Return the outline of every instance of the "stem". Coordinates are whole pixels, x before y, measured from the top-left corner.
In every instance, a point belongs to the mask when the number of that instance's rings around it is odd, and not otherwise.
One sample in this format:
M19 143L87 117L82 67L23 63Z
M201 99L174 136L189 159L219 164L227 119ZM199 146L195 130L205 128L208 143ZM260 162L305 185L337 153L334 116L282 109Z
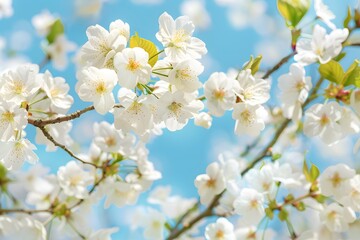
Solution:
M267 79L272 73L276 72L279 68L290 60L290 58L292 58L296 53L296 51L294 51L292 52L286 56L281 59L278 63L266 72L262 78L265 79Z
M155 72L151 72L154 74L155 74L162 76L167 77L169 76L161 73Z
M165 51L163 50L160 51L149 58L149 61L153 59L155 57L159 55Z
M60 147L61 148L66 152L72 157L81 162L84 164L86 164L94 166L95 168L99 168L98 166L90 162L87 162L83 160L78 157L70 150L64 145L56 141L50 134L46 129L45 126L38 126L38 127L42 132L46 138L50 141L56 146Z

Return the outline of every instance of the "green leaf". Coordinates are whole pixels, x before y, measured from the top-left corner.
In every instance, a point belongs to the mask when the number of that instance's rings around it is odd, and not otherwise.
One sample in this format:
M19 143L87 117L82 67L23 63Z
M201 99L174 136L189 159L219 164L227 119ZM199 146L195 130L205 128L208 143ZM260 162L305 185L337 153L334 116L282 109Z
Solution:
M312 164L309 172L310 174L311 179L312 181L310 182L314 182L317 179L320 174L320 172L317 166L313 164Z
M279 211L278 217L280 221L286 221L287 219L289 214L288 214L287 210L283 208L280 212Z
M347 15L345 19L344 18L343 26L344 28L348 28L349 26L349 24L352 18L351 9L348 5L347 14Z
M304 203L305 202L300 202L296 204L296 209L299 211L305 211L306 207Z
M288 27L292 29L295 28L305 15L307 12L310 6L310 0L277 0L277 7L280 13L285 20L286 23Z
M48 34L46 37L49 44L51 44L55 41L58 36L63 34L64 32L64 27L62 22L61 19L57 19L52 25Z
M139 36L136 32L130 39L130 44L129 42L130 48L138 47L142 48L147 52L149 56L149 60L148 63L153 67L158 60L158 51L155 44L149 40L139 37Z
M327 198L327 197L321 194L319 195L318 195L314 197L313 197L317 202L323 204L321 203L325 203L325 202Z
M253 56L250 56L250 60L244 65L242 69L244 70L249 69L251 70L251 74L253 75L257 73L259 69L262 58L262 56L261 55L257 56L254 60Z
M337 62L333 60L331 60L331 61L325 64L321 64L319 68L319 71L322 77L330 81L338 84L342 82L345 73L341 65Z
M272 156L272 161L275 161L281 158L282 156L282 154L278 153L273 153Z
M308 182L311 182L311 176L309 172L308 166L306 162L306 159L304 159L303 169L303 173L305 177Z
M355 60L353 64L348 68L343 78L343 80L342 82L344 86L354 85L358 87L360 87L360 73L359 60Z

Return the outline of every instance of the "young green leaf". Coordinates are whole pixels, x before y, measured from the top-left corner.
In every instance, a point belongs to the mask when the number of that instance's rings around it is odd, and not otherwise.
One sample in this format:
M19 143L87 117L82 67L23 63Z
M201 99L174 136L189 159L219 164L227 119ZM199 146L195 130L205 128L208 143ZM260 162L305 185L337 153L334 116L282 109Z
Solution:
M353 64L348 68L345 74L342 82L344 86L354 85L358 87L360 86L360 73L359 60L355 60Z
M142 48L147 52L149 56L149 60L148 63L152 66L154 66L158 59L158 51L155 44L149 40L139 37L139 36L136 32L130 39L130 44L129 42L130 48L138 47Z
M63 34L64 32L64 27L62 22L61 19L57 19L52 25L48 34L46 37L49 44L51 44L55 41L58 36Z
M348 28L349 26L349 24L352 18L351 9L348 5L347 11L347 15L345 19L344 18L343 26L344 28Z
M328 80L337 84L341 84L345 73L341 65L337 62L333 60L331 60L331 61L325 64L321 64L319 68L319 71L322 77Z
M310 0L305 0L301 1L297 0L277 0L277 6L280 13L283 17L288 27L291 29L295 28L305 15L307 12L310 6Z

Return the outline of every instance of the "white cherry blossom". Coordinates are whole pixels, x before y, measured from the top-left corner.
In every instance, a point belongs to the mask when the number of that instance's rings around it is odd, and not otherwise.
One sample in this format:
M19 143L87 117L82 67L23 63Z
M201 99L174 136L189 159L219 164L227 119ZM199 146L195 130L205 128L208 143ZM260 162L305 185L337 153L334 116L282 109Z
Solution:
M60 77L53 77L51 73L47 71L43 74L39 74L38 77L42 83L42 88L50 100L51 102L51 108L58 112L60 112L65 113L72 105L74 100L73 99L68 93L70 89L69 85L66 82L64 78Z
M126 40L123 36L119 34L119 31L113 31L109 32L104 28L98 25L88 27L86 33L88 38L88 42L83 45L81 49L81 60L87 64L85 65L95 66L93 67L101 68L106 67L104 68L114 69L114 57L116 53L124 49L126 45Z
M18 140L10 140L6 142L0 142L0 161L7 169L12 170L18 170L23 165L24 161L26 161L32 164L35 164L38 160L38 156L32 151L37 149L29 140L25 139L20 139Z
M204 83L205 96L207 100L207 106L211 114L215 116L222 116L226 110L230 110L233 106L235 102L236 98L233 88L236 83L235 81L227 77L225 73L220 72L216 72L211 75L208 80Z
M278 82L278 86L281 91L280 99L281 99L283 114L286 118L293 119L293 121L298 121L302 116L302 105L306 100L308 98L309 92L312 87L311 77L305 77L305 69L299 64L292 64L290 67L290 72L279 77Z
M230 240L235 240L234 227L232 223L230 222L225 218L220 218L214 223L208 224L205 230L205 238L208 240L225 240L223 239Z
M19 107L19 105L13 102L7 102L5 101L0 104L0 140L4 141L8 141L9 140L14 136L15 132L16 131L20 131L26 127L27 123L27 113L25 109Z
M253 76L250 69L246 69L248 70L242 70L237 77L238 84L235 85L235 92L237 96L241 99L241 101L247 103L245 104L255 105L262 104L266 102L267 102L270 97L270 85L269 81L261 79L258 79Z
M295 60L301 64L308 65L314 63L318 61L322 64L329 62L332 58L336 57L342 50L342 44L347 38L349 34L348 29L337 29L333 30L330 34L327 34L325 29L318 25L315 25L313 33L312 39L307 39L303 38L298 41L296 47L297 53L294 57Z
M195 117L194 121L195 125L200 126L204 128L209 129L211 127L212 123L212 117L208 113L202 112L195 116Z
M53 15L47 10L43 10L42 12L32 17L32 24L35 28L39 36L46 36L49 32L53 24L56 20L56 17Z
M330 205L326 206L326 208L320 213L320 217L323 223L325 224L329 231L334 232L341 232L345 231L349 229L349 224L355 221L356 217L354 211L349 208L343 207L339 205L336 203L331 203Z
M199 196L200 194L200 199L201 203L206 205L209 204L216 195L221 193L225 188L225 179L222 171L218 163L214 162L209 165L206 170L206 174L202 174L196 177L194 184L198 190Z
M22 216L17 218L5 216L0 216L0 238L10 240L26 239L47 240L47 232L43 224L37 220L36 220L30 216Z
M17 103L20 103L24 101L29 101L31 96L37 91L39 90L41 84L36 78L39 71L38 65L32 64L24 64L19 66L15 69L6 71L1 77L2 78L1 82L3 83L1 87L0 92L3 98L8 101L13 101Z
M90 173L86 171L79 165L75 161L71 161L65 165L59 168L57 175L59 182L60 187L62 188L65 194L69 196L73 196L80 199L86 198L88 196L88 192L87 188L90 184L94 183L94 177Z
M76 46L77 47L75 43L68 40L64 34L57 36L54 42L49 45L45 46L45 51L48 55L54 67L55 68L59 70L63 70L67 67L68 63L68 59L67 54L76 50Z
M195 91L202 86L201 82L199 81L198 76L203 72L204 68L202 64L196 60L192 59L188 59L183 61L176 64L174 68L170 71L169 76L169 82L176 87L176 89L186 92L190 93Z
M165 48L165 53L171 62L178 62L182 60L190 58L199 59L203 55L207 53L207 50L204 43L199 39L192 36L195 28L193 24L188 17L184 16L178 17L175 21L168 13L164 12L159 18L159 31L156 35L156 38L162 43Z
M265 215L264 202L264 198L263 194L260 193L254 189L250 188L245 188L241 190L240 194L233 204L236 213L240 215L245 219L247 224L252 225L252 224L257 225L260 221Z
M344 164L336 164L338 165L331 166L325 169L319 178L319 185L321 193L325 195L326 196L333 196L337 198L340 198L346 194L350 188L350 179L351 179L356 175L355 171Z
M149 82L150 78L151 71L151 67L148 63L149 57L148 53L143 49L138 47L133 48L126 48L121 52L115 55L114 61L115 67L117 71L119 84L120 86L125 87L129 89L134 89L138 83L145 84Z
M113 70L105 69L99 69L94 67L90 67L84 69L78 73L78 81L75 88L79 96L83 101L94 102L94 106L96 111L101 114L104 114L108 112L114 107L115 101L112 91L116 84L117 80L116 74Z
M232 118L236 121L235 126L235 130L234 130L237 135L246 134L252 136L258 136L263 129L264 131L265 125L264 120L267 114L267 113L263 106L259 105L251 105L241 102L234 105L234 109L232 114Z

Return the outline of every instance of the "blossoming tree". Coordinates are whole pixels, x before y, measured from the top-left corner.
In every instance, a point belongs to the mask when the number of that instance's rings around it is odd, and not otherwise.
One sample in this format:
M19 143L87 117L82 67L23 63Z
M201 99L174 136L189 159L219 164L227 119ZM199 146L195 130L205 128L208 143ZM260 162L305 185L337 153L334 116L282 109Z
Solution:
M134 213L134 226L142 228L145 239L206 239L211 240L276 239L357 239L360 228L360 174L345 164L332 165L320 172L319 168L301 155L284 159L283 154L297 141L316 138L331 146L350 135L359 138L360 126L360 66L357 58L346 68L339 62L346 57L346 48L360 46L352 37L360 27L360 13L358 9L349 7L343 26L336 26L332 21L335 16L321 0L315 0L314 6L317 17L304 27L299 27L311 6L309 0L277 0L277 7L291 33L292 41L288 43L292 51L269 70L260 73L262 56L252 57L233 73L215 72L203 83L198 79L205 68L199 60L207 53L206 43L193 36L195 26L188 16L173 17L165 12L158 18L159 28L155 38L160 42L154 43L136 33L131 35L129 24L120 20L113 21L109 27L97 25L89 26L86 32L87 40L81 47L77 56L77 69L75 90L81 100L89 103L89 107L68 113L75 100L69 95L70 86L64 78L55 76L44 67L50 61L56 69L64 69L67 64L67 52L75 50L75 45L66 38L62 21L46 11L34 17L32 22L38 33L46 39L44 49L46 56L42 64L23 64L4 70L0 76L0 239L52 239L51 232L60 231L71 239L109 239L118 228L91 229L83 224L93 206L104 199L104 207L135 205L140 194L149 190L153 182L161 178L161 172L157 171L148 157L147 142L164 131L181 131L192 119L198 127L211 128L212 117L221 117L228 111L232 113L235 135L251 136L255 140L234 158L223 156L213 162L193 181L199 195L199 200L173 196L169 187L158 187L149 194L148 202L159 206ZM86 153L77 151L69 134L75 119L85 118L88 111L96 111L99 115L112 114L114 120L95 123L93 141ZM59 168L56 174L51 174L39 166L36 145L45 145L47 151L65 151L72 160ZM271 106L267 103L271 96L271 84L280 94L280 106ZM11 15L10 1L0 2L0 17ZM312 78L307 70L309 65L317 66L319 79ZM36 128L35 140L27 137L24 131L29 128ZM270 79L273 73L281 69L284 73L277 79ZM18 173L25 161L35 165ZM20 184L24 188L21 195L13 193ZM281 67L293 59L288 70ZM359 140L354 147L355 154L360 146ZM271 222L277 223L278 227L269 228ZM285 225L286 231L275 231Z

